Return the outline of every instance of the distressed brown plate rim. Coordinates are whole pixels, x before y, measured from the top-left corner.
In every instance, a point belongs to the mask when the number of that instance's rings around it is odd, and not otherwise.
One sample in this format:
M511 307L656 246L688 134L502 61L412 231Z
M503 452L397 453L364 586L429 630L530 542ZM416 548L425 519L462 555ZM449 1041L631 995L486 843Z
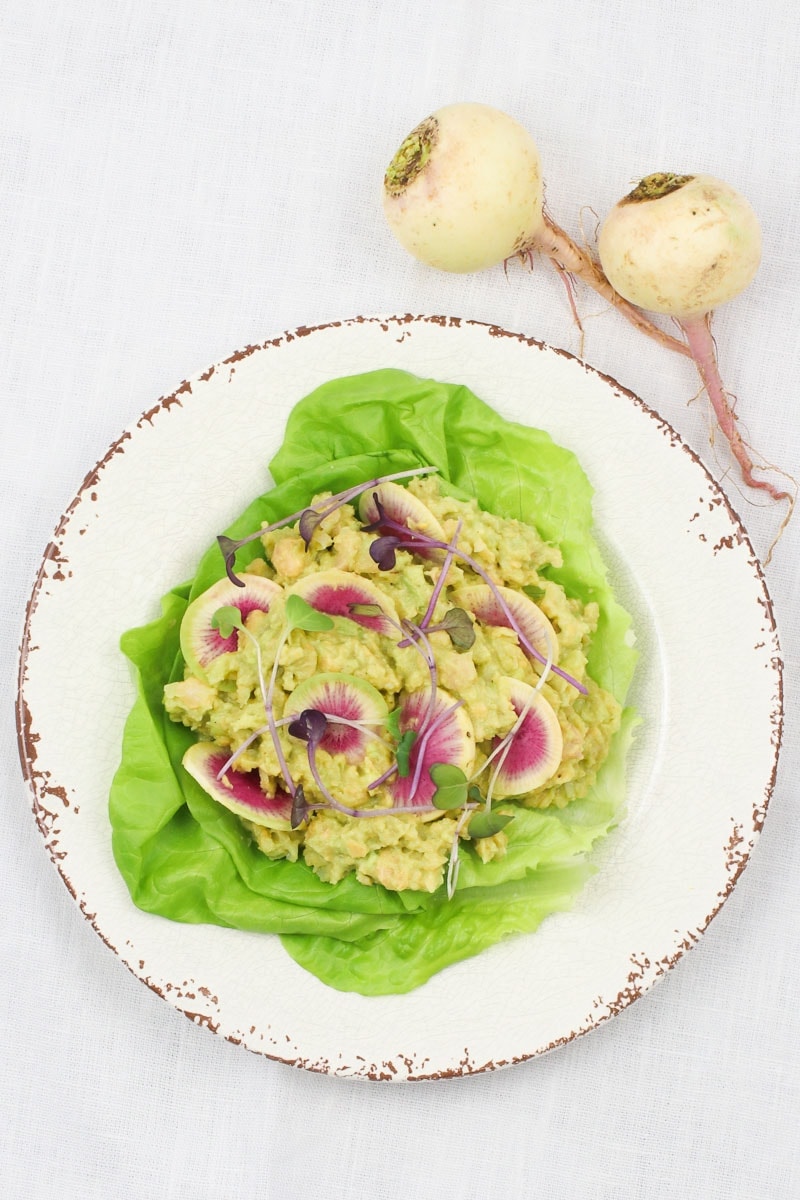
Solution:
M772 604L762 568L740 518L699 457L647 403L614 380L571 355L535 339L485 323L450 316L401 314L390 316L355 317L311 327L302 326L256 345L248 345L183 383L141 415L136 425L124 431L87 475L59 521L44 554L26 610L20 653L16 713L19 753L24 776L30 787L34 817L54 866L84 916L105 943L135 975L194 1022L268 1058L310 1070L374 1079L437 1079L492 1070L528 1060L571 1041L605 1022L641 996L696 944L733 889L747 863L765 817L776 776L783 725L783 667ZM232 382L237 368L259 354L312 341L333 331L367 330L399 345L407 338L429 329L456 332L552 355L607 386L617 397L652 420L673 449L688 457L706 486L710 516L699 511L691 516L718 522L722 513L727 532L713 548L715 557L730 551L743 555L759 590L765 635L771 639L768 648L774 699L771 714L771 766L760 796L754 799L750 820L734 820L725 844L725 880L708 912L695 924L679 934L668 954L652 955L644 950L631 952L623 985L614 999L600 1000L587 1019L548 1043L519 1054L476 1059L467 1047L461 1060L442 1067L419 1055L345 1064L328 1058L286 1054L249 1043L245 1031L227 1029L215 1009L213 989L189 981L186 988L165 985L147 975L145 962L111 941L85 890L70 879L69 854L61 846L61 826L66 814L79 811L64 785L39 759L43 748L27 692L31 656L39 649L30 642L37 611L49 588L68 577L69 568L63 548L76 513L102 486L110 464L125 453L136 432L162 424L171 413L182 411L195 390L218 374Z

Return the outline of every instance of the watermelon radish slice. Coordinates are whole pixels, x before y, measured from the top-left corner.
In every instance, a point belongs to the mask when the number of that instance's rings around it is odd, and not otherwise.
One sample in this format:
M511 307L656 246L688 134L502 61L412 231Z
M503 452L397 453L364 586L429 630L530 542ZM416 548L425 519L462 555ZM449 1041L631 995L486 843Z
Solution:
M439 762L459 766L468 775L474 762L475 740L472 722L464 707L458 707L454 697L437 688L433 709L430 713L431 689L427 688L407 695L401 701L398 725L401 735L410 730L417 732L418 736L411 749L409 761L409 774L404 777L397 776L391 786L395 806L407 808L429 805L437 785L430 779L430 768Z
M335 569L331 569L315 575L303 578L293 585L291 592L300 596L314 609L333 617L345 617L364 627L396 640L403 636L396 610L391 599L369 581L356 574ZM382 609L384 615L370 615L353 611L351 606L377 606Z
M509 701L518 718L525 708L529 708L521 724L511 738L507 754L498 756L496 762L503 762L494 779L493 794L496 798L525 795L546 782L557 770L563 754L563 739L560 724L553 708L534 688L518 680L505 676L497 680L500 693ZM496 738L494 745L499 746L502 739Z
M550 621L534 602L523 593L507 587L497 586L497 590L524 635L533 647L546 659L552 646L554 663L558 658L558 642L556 633ZM454 602L474 614L477 619L487 625L512 628L508 615L491 588L483 583L458 588L453 594Z
M238 816L245 818L256 824L275 829L291 829L290 819L292 806L292 798L279 790L274 797L268 797L261 788L258 770L245 773L232 770L226 771L221 778L217 777L230 757L226 752L208 742L197 742L184 753L183 766L207 794Z
M351 764L362 760L370 733L349 724L339 723L334 719L371 726L382 726L388 714L387 704L378 690L368 683L347 673L319 673L300 684L287 699L284 714L297 716L306 709L317 709L330 718L325 732L319 742L319 747L332 755L342 754Z
M364 492L359 501L359 514L363 523L372 525L381 518L375 499L377 495L386 518L407 528L411 533L418 532L438 541L446 543L447 538L442 526L427 506L405 488L395 483L388 482ZM413 551L423 557L441 557L441 549L420 549ZM396 533L395 529L378 527L377 532Z
M238 635L235 630L225 639L210 623L217 609L229 606L239 608L243 622L254 609L267 613L275 599L283 590L278 584L261 576L245 573L240 577L245 586L239 588L227 578L222 579L198 597L187 607L180 627L180 642L182 654L190 672L202 678L209 663L222 654L237 651Z

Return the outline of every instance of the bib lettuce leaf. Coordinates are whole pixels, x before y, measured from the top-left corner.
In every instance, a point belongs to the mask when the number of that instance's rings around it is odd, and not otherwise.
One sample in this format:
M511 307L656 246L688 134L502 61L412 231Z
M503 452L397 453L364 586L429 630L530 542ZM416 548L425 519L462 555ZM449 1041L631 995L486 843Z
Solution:
M562 809L521 809L510 827L507 856L485 865L465 846L456 897L448 902L443 886L436 893L394 892L357 882L352 874L334 886L323 882L301 861L267 860L234 815L213 801L181 767L181 759L195 735L167 718L162 701L164 684L184 677L178 630L186 605L224 575L223 557L215 543L201 559L194 578L163 597L161 617L122 636L121 648L134 667L138 695L125 726L121 762L112 784L109 803L114 858L137 907L186 923L206 923L280 935L290 956L331 987L372 995L408 992L450 963L471 956L509 934L531 932L551 912L568 909L593 869L588 857L592 846L618 822L624 809L625 759L635 721L629 709L590 795ZM269 465L275 486L254 500L225 533L234 540L304 507L315 493L340 491L371 478L424 465L436 465L444 487L476 499L483 509L530 524L562 549L563 566L545 571L572 596L599 603L601 618L589 652L588 671L623 704L637 661L629 639L630 615L615 601L592 529L592 489L575 456L541 431L505 420L465 387L419 378L391 368L327 382L298 403L289 416L282 445ZM257 541L241 549L235 563L240 571L260 552Z

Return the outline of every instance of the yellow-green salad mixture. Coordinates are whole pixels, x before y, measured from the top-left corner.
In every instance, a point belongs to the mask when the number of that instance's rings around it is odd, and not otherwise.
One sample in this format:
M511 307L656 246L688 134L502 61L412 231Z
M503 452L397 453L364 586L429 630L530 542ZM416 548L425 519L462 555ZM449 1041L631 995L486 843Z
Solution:
M587 852L620 818L632 715L623 705L635 662L629 618L614 600L591 530L591 490L575 458L541 432L505 421L465 389L388 370L327 383L293 409L281 449L270 465L277 486L256 501L205 556L192 583L165 596L162 619L124 636L123 647L137 668L140 689L110 801L115 855L137 905L169 917L278 933L295 960L334 987L371 994L409 990L443 967L515 932L534 930L546 913L568 907L591 870Z
M424 473L401 482L378 480L350 504L324 494L311 498L306 518L262 535L263 557L251 561L247 573L213 586L188 608L180 630L187 677L164 687L165 710L201 736L184 756L184 765L207 792L242 818L260 850L270 858L304 859L321 879L334 884L353 871L360 883L436 892L460 838L470 839L483 862L505 854L514 806L494 804L509 797L529 807L563 806L587 794L620 723L621 705L586 674L586 648L598 622L598 604L569 600L562 586L539 575L539 568L562 565L558 547L548 546L530 526L482 512L475 503L442 494L436 475Z

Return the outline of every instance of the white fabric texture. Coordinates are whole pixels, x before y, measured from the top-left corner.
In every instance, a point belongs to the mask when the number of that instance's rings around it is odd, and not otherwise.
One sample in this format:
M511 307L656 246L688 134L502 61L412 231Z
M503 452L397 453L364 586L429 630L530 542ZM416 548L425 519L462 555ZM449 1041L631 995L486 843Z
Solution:
M644 0L395 0L390 6L367 0L5 0L0 10L0 361L3 432L0 447L0 673L3 696L0 913L0 1192L4 1197L193 1200L240 1197L500 1200L535 1192L554 1200L784 1200L800 1195L800 974L797 671L800 640L800 513L790 524L767 570L785 658L786 719L779 775L763 835L741 880L702 940L648 995L602 1028L541 1059L487 1076L398 1086L345 1081L303 1073L247 1053L191 1024L125 971L84 920L44 854L17 759L13 721L16 663L24 609L44 547L81 480L123 428L186 377L237 348L292 328L365 313L444 313L491 322L577 352L581 344L561 283L545 263L450 277L414 263L388 234L379 205L382 171L405 132L441 104L472 98L507 110L532 131L542 154L550 212L575 238L592 240L596 221L643 173L702 170L728 180L747 195L763 222L764 262L752 286L714 319L720 361L750 441L765 458L800 478L800 411L796 378L800 327L800 254L793 240L798 190L800 12L794 1ZM647 341L592 294L580 291L587 361L642 396L704 457L765 555L782 513L758 497L743 497L720 441L710 448L708 408L690 364ZM702 665L684 687L702 687Z

